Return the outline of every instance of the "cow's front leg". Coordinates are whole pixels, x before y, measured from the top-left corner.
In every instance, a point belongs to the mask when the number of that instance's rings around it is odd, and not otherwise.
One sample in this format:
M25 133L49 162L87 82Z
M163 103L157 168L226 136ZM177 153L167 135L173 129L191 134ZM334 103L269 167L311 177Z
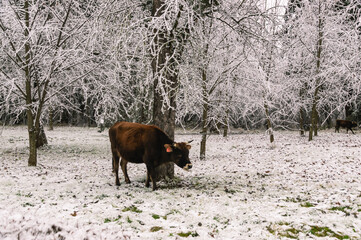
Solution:
M150 186L150 182L149 184L150 180L150 176L148 171L147 169L147 174L146 183L145 184L147 188Z
M156 177L154 167L147 165L147 174L146 187L149 187L149 182L151 179L152 183L152 189L153 191L156 190L157 186L156 188L156 180L155 182Z

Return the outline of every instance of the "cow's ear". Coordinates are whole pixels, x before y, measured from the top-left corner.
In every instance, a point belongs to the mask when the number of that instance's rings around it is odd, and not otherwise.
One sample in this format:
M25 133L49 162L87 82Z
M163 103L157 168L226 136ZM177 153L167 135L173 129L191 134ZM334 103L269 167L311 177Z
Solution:
M191 149L191 145L186 145L187 149L190 150Z
M165 144L164 146L166 150L166 152L173 152L172 146L169 144Z

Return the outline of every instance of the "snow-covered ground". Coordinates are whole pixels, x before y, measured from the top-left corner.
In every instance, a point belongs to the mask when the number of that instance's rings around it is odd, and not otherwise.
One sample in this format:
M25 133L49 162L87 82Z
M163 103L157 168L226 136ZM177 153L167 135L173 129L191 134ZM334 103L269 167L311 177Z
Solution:
M276 146L269 145L268 136L262 132L231 135L226 138L216 135L209 136L207 144L207 160L198 160L200 135L176 134L176 141L186 141L194 139L190 155L193 165L192 171L188 172L176 167L176 180L168 183L160 182L157 192L145 187L145 165L128 164L128 171L132 183L127 185L121 173L121 187L114 186L115 179L111 171L111 155L107 132L100 133L94 128L61 127L47 133L49 145L39 150L37 167L27 167L27 131L25 127L5 127L0 138L0 239L184 239L278 239L287 237L301 239L361 239L361 133L346 134L344 129L339 134L332 131L320 131L319 136L310 142L296 132L280 131L275 133Z

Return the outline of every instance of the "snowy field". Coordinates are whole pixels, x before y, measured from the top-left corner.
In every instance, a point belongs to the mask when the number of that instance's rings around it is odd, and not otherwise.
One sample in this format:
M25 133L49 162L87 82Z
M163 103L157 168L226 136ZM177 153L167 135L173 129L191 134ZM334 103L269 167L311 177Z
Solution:
M157 192L145 187L145 165L128 164L128 172L132 183L127 185L121 173L121 187L114 186L115 178L111 171L111 154L107 132L98 133L96 128L81 128L61 127L47 133L49 145L39 150L38 167L27 167L27 131L25 127L8 127L3 130L0 140L0 239L188 239L316 239L361 239L361 132L357 130L355 135L346 133L343 128L338 134L331 130L323 131L312 142L308 142L306 137L300 137L297 132L279 131L275 133L276 145L271 147L267 136L262 132L231 135L227 138L216 135L208 137L207 160L199 161L200 135L176 134L176 142L194 139L190 156L194 167L190 173L176 167L177 180L170 182L160 182Z

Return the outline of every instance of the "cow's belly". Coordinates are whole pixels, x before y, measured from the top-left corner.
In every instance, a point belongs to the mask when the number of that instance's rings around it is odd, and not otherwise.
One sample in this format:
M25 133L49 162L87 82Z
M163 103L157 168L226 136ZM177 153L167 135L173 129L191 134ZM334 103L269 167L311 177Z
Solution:
M145 163L143 162L143 158L142 154L132 153L128 153L124 154L121 154L121 157L127 161L133 163Z

